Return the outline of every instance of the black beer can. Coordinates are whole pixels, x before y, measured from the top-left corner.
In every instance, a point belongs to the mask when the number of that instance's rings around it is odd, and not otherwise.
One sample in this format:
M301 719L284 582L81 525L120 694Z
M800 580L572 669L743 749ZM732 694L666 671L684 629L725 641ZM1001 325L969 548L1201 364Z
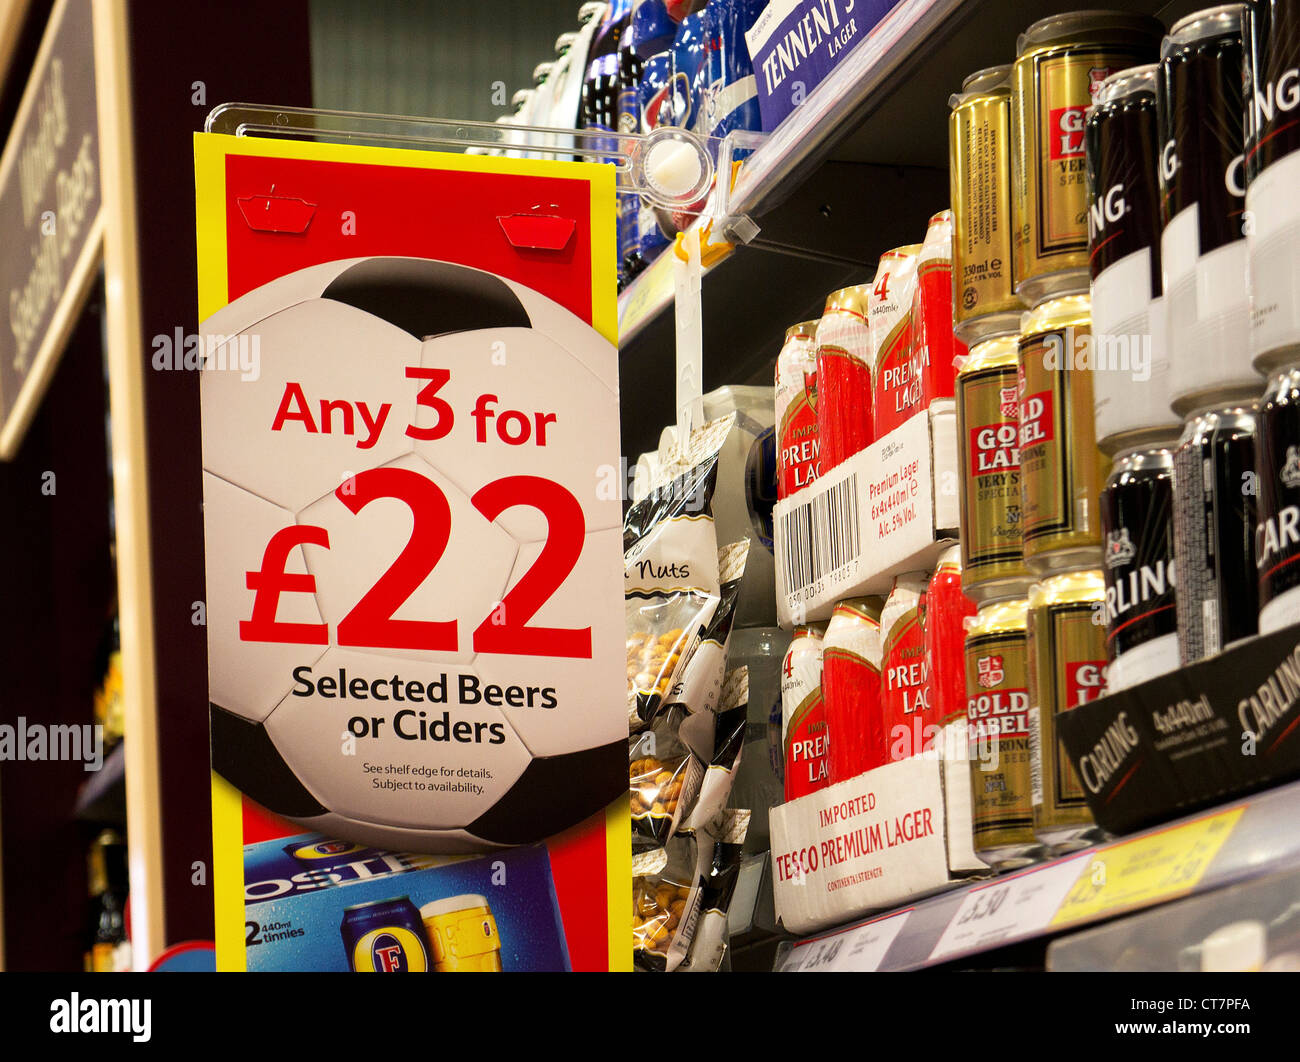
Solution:
M1268 633L1300 622L1300 366L1293 366L1276 372L1269 380L1259 415L1259 474L1258 523L1255 540L1259 598L1259 633Z
M1176 597L1180 658L1185 664L1214 655L1236 642L1256 633L1258 616L1257 575L1254 554L1257 502L1256 465L1257 402L1251 400L1202 411L1187 419L1174 456L1175 551L1178 584Z
M1120 453L1116 459L1100 498L1104 551L1106 643L1108 657L1107 688L1110 692L1129 687L1179 667L1174 556L1173 438L1163 446Z

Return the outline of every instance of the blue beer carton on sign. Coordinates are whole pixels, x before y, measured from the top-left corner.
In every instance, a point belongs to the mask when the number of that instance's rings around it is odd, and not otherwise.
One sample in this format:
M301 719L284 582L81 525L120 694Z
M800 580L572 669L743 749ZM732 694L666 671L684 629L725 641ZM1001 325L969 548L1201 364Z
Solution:
M896 5L895 0L772 0L745 36L753 62L763 131L773 132Z

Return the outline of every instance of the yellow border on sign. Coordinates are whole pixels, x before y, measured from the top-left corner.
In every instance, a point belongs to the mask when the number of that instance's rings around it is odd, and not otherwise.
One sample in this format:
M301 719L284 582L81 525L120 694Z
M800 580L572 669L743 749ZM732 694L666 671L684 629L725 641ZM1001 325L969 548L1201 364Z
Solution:
M569 161L516 159L394 148L302 142L199 133L194 135L198 293L198 316L200 323L228 304L225 159L230 155L352 163L584 180L590 184L591 263L616 262L616 184L613 166ZM218 970L242 971L247 969L244 924L242 798L237 790L214 772L211 781L213 828L213 892ZM626 914L630 910L631 832L629 799L626 795L605 809L608 913L609 969L631 970L631 941ZM607 283L592 282L592 326L604 339L617 346L617 297L612 272Z

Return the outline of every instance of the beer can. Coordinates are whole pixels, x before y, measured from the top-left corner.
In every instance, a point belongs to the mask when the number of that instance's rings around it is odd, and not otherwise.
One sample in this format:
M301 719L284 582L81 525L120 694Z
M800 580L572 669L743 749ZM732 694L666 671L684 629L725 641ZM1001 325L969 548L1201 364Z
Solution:
M1097 499L1105 478L1104 461L1096 445L1089 296L1078 295L1049 300L1024 315L1019 343L1018 387L1019 391L1023 550L1029 571L1039 575L1071 568L1098 566L1102 554Z
M1258 395L1263 383L1252 367L1249 349L1249 294L1245 232L1241 4L1232 4L1200 11L1177 22L1163 43L1158 102L1162 147L1160 173L1164 211L1161 254L1168 319L1174 409L1181 414L1208 406L1246 387Z
M964 79L960 92L950 97L949 136L950 185L953 220L953 331L958 340L970 346L988 336L1017 331L1022 306L1013 289L1010 144L1011 65L1002 65L978 71Z
M966 718L966 691L964 667L965 621L976 613L976 605L962 592L961 547L955 543L941 554L928 582L925 600L924 639L930 687L927 700L927 722L941 728Z
M330 839L322 839L315 841L306 841L300 838L283 847L284 852L307 869L325 871L344 865L362 861L387 854L382 850L354 843Z
M836 605L827 627L823 643L822 686L827 725L831 736L830 773L831 785L856 776L886 763L881 708L881 676L882 648L880 622L883 601L879 598L848 599Z
M1170 407L1173 384L1165 335L1166 325L1160 256L1159 136L1156 99L1159 64L1150 64L1115 73L1103 82L1086 120L1085 133L1089 199L1089 232L1092 317L1095 363L1094 392L1097 442L1103 452L1112 454L1176 434L1181 423Z
M844 288L829 295L816 329L817 421L821 470L823 475L873 442L871 346L867 317L867 285Z
M355 972L428 972L430 968L427 941L421 915L407 895L345 907L341 927L342 939L351 970Z
M1258 520L1255 542L1259 600L1259 633L1268 633L1300 622L1300 367L1293 366L1276 372L1269 380L1259 415Z
M782 705L782 743L785 754L784 775L785 799L789 801L823 788L828 784L830 743L821 684L824 628L814 625L802 625L795 628L783 662L781 687Z
M778 498L786 497L812 482L821 472L816 408L817 366L815 334L817 321L799 323L788 329L776 362L775 375L775 421L777 436L778 474Z
M499 930L487 899L476 893L447 898L422 905L420 911L423 927L430 945L435 972L493 972L502 970Z
M1021 598L987 604L980 608L967 630L964 644L966 711L971 772L973 840L977 855L995 869L1007 870L1030 864L1042 851L1034 832L1028 721L1027 601Z
M1163 28L1155 18L1111 11L1078 11L1051 16L1033 23L1019 38L1013 67L1011 104L1015 289L1023 302L1031 307L1051 297L1085 291L1088 284L1088 244L1084 130L1086 110L1100 84L1115 71L1155 60Z
M1106 586L1106 646L1108 658L1107 689L1114 692L1179 668L1174 553L1173 438L1162 447L1123 452L1117 458L1102 493L1100 502L1104 547L1104 574Z
M1246 161L1247 179L1245 206L1249 221L1247 238L1251 295L1250 349L1257 369L1265 374L1292 363L1300 349L1300 199L1294 192L1300 185L1300 127L1295 113L1300 104L1300 5L1294 0L1256 0L1245 10L1243 25L1247 52L1245 76Z
M1174 456L1175 555L1178 584L1176 598L1180 658L1184 665L1216 654L1228 646L1256 633L1258 621L1258 576L1254 554L1257 509L1256 464L1257 402L1249 401L1203 411L1187 419Z
M1057 716L1093 700L1103 692L1106 663L1105 630L1102 620L1106 585L1099 569L1062 572L1033 585L1028 598L1028 720L1035 835L1041 843L1058 853L1088 846L1101 836L1087 805L1078 774L1060 742L1056 725Z
M915 244L892 249L881 256L868 296L869 327L874 377L873 400L874 436L878 441L921 409L921 381L919 368L912 362L910 344L910 311L921 245Z
M918 258L910 315L909 344L912 363L919 366L921 379L921 408L928 408L935 399L952 399L954 395L954 358L952 274L953 216L949 209L931 216Z
M972 347L957 373L958 456L961 478L960 533L963 593L977 603L1025 595L1032 580L1024 563L1021 522L1021 473L1019 444L1018 337L1014 334L985 340Z
M926 749L925 730L928 722L929 668L927 663L924 630L924 599L928 582L928 572L919 571L897 575L881 614L882 666L882 682L881 686L883 754L886 763L905 759Z

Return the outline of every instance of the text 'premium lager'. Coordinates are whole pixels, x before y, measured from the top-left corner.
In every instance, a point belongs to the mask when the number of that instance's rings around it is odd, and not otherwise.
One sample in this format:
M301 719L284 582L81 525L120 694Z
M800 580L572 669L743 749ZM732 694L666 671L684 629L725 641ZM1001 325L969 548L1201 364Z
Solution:
M830 739L821 685L824 628L812 625L796 626L783 662L781 685L785 799L789 801L825 787L829 783Z
M910 340L912 299L921 244L913 244L892 249L881 256L868 296L869 320L874 378L873 399L874 436L878 441L921 409L923 380L920 366L913 361Z
M1149 17L1109 11L1083 11L1055 15L1035 22L1019 37L1013 73L1012 105L1013 169L1013 212L1015 240L1015 288L1024 303L1031 307L1049 297L1086 290L1088 261L1087 196L1085 172L1085 112L1102 80L1118 70L1154 60L1162 31L1161 23Z
M1034 833L1028 722L1027 657L1026 642L1027 602L1022 598L988 604L981 608L966 633L964 650L969 752L971 759L972 815L975 853L996 869L1011 869L1031 863L1040 848Z
M970 346L984 337L1016 331L1022 306L1013 288L1011 195L1010 64L978 71L963 80L961 91L949 99L950 188L953 218L953 328L956 338Z

